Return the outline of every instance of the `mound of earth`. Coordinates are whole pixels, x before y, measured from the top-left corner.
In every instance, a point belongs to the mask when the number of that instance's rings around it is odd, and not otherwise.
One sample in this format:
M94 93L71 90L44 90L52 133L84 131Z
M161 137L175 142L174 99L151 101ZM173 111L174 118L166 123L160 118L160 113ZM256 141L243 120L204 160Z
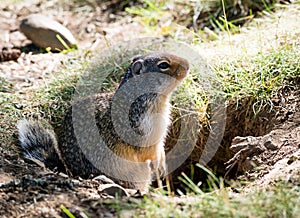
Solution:
M266 185L271 184L277 180L281 180L295 182L299 182L300 174L300 87L288 88L284 90L284 94L277 98L274 102L275 104L273 110L269 117L270 121L263 121L264 125L271 125L270 131L266 134L257 137L251 136L240 137L238 136L233 139L229 150L235 155L226 163L229 170L234 169L237 174L245 174L246 178L253 180L255 179L255 184L262 185ZM264 117L258 117L259 119Z
M237 102L232 102L227 106L226 124L223 138L213 158L208 162L207 167L218 175L228 180L233 179L237 179L247 181L252 181L256 184L271 184L278 179L289 179L295 182L299 180L300 148L300 90L299 86L287 86L278 91L277 95L273 97L272 106L268 105L256 115L249 106L250 99L244 99ZM174 189L179 188L181 183L178 177L184 171L190 178L194 178L195 183L204 182L207 178L204 171L196 167L191 167L198 163L202 156L209 136L211 134L219 134L214 132L207 126L203 125L200 134L198 142L189 158L171 175L172 184ZM167 148L172 146L177 143L173 139L178 137L178 132L170 132L174 134L167 141ZM179 128L173 125L174 130Z

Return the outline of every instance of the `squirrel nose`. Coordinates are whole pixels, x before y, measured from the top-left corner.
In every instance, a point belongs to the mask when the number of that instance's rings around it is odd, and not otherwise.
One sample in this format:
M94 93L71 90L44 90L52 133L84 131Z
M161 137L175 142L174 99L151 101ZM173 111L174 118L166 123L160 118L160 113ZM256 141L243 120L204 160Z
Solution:
M182 63L182 67L187 71L189 70L189 65L188 61L184 60Z

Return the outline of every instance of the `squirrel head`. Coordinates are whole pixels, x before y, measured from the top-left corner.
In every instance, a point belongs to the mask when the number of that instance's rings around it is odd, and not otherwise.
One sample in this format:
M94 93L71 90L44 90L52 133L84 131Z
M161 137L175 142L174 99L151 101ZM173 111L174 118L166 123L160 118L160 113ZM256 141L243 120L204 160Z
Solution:
M186 77L189 68L189 64L187 60L183 58L164 52L155 52L144 55L137 56L132 60L131 64L127 70L125 75L120 85L121 87L125 83L130 79L146 73L161 73L170 76L175 79L179 82Z

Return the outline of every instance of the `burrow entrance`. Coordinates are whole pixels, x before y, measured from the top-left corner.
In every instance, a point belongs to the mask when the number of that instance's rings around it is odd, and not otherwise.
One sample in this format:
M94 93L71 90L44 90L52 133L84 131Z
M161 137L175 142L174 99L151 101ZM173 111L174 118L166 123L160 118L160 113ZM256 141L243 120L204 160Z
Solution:
M300 122L299 120L300 96L300 92L299 87L285 87L278 91L277 95L272 98L272 102L263 106L259 111L254 111L253 106L255 99L253 98L247 98L237 101L231 101L226 107L226 122L224 136L214 156L205 166L210 170L218 177L222 177L226 180L232 180L245 173L245 169L249 169L253 167L240 167L235 163L228 164L227 162L233 158L237 153L231 148L233 140L237 137L243 137L250 136L257 137L266 135L276 128L284 128L288 129L291 125L297 126ZM191 154L182 165L169 175L169 179L171 184L171 188L174 192L178 187L181 191L184 187L179 178L183 173L193 180L196 185L200 182L205 184L207 180L207 174L203 170L196 166L200 159L207 141L209 134L219 134L212 132L208 121L208 124L202 124L198 140ZM171 150L176 143L176 139L178 138L179 129L175 121L172 126L169 136L166 142L166 151ZM275 153L279 151L273 148ZM256 150L252 152L261 152Z

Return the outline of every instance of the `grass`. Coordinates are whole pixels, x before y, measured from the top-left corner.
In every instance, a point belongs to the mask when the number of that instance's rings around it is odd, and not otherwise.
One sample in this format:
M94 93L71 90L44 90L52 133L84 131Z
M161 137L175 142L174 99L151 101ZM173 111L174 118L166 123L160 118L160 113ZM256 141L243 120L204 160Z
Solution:
M186 187L190 190L188 194L177 196L170 196L163 192L159 191L152 192L152 196L146 196L142 199L132 200L116 199L108 204L107 207L117 209L118 215L121 217L126 214L132 217L242 217L293 217L297 218L300 212L300 207L298 203L300 199L300 188L299 184L294 184L283 181L277 181L273 186L265 188L258 188L253 189L249 192L243 193L239 192L239 185L235 184L233 188L225 188L223 180L218 178L203 166L200 166L209 176L211 192L203 192L198 185L194 184L190 179L184 177L182 181L186 184Z
M179 35L185 35L190 34L195 42L202 42L205 38L212 39L216 39L219 31L226 31L230 30L231 33L240 33L240 26L250 21L259 14L266 13L272 13L275 8L275 4L280 2L276 0L237 1L230 0L192 1L176 1L164 0L160 1L152 0L143 0L143 4L127 7L125 12L135 16L135 20L143 25L145 32L158 35L166 35L171 36L174 38L183 38ZM209 30L215 30L213 32Z
M67 217L71 218L75 218L75 216L63 205L60 206L60 207L62 211L66 214Z
M275 49L266 54L260 54L253 58L224 63L216 67L216 71L218 74L218 78L225 96L226 98L236 100L247 98L253 98L253 108L254 112L260 111L261 107L271 103L271 99L278 89L285 86L293 86L297 84L297 80L300 76L300 53L296 46L286 45L278 49Z
M15 126L18 120L26 118L35 119L43 119L49 121L55 128L59 125L69 104L75 89L76 84L78 80L79 75L86 65L87 58L80 58L76 55L75 59L71 57L66 65L65 69L62 70L51 75L52 79L52 83L45 82L44 86L36 90L28 88L27 90L22 90L21 94L17 92L0 92L0 117L1 115L0 126L1 133L0 140L0 144L4 147L11 149L14 143L13 136L16 132Z
M278 186L266 189L256 190L250 193L243 194L241 193L235 193L225 188L219 189L213 192L200 195L191 194L177 198L172 198L162 195L151 198L145 198L142 203L138 212L138 216L142 217L297 217L300 212L300 208L298 205L300 198L300 190L299 186L293 186L289 184L279 184Z

